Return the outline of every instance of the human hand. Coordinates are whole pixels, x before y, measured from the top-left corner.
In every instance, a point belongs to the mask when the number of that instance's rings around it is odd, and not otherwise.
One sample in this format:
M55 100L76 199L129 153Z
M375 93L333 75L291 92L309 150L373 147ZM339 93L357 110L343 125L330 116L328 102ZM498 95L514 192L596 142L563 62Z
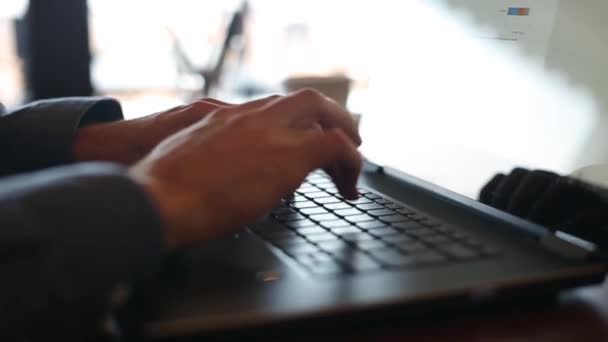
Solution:
M308 173L318 168L331 168L331 175L342 195L352 200L357 197L356 183L363 159L355 148L361 143L354 121L339 105L316 92L305 90L283 97L273 97L240 105L221 108L198 122L163 141L147 157L131 168L131 175L145 187L156 202L165 221L167 245L171 250L214 238L236 231L244 225L254 222L280 203L281 198L297 189Z
M159 143L167 137L196 122L218 109L233 106L229 104L218 100L206 98L183 106L179 106L166 111L135 119L96 124L83 127L78 130L74 146L74 156L77 161L104 160L130 165L136 162L145 156Z
M489 182L485 185L480 194L480 201L489 205L545 226L553 230L560 230L596 243L608 244L608 190L590 184L570 177L562 176L552 172L537 170L528 170L521 168L517 168L507 175L498 174Z

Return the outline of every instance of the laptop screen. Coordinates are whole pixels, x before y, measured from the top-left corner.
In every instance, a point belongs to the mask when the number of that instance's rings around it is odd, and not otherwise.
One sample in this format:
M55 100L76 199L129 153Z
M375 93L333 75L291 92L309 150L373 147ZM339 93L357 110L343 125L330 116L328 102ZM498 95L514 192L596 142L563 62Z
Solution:
M608 48L608 3L604 0L440 0L430 1L392 2L383 13L386 19L377 30L383 37L372 45L377 61L370 82L370 94L361 122L361 131L364 141L362 152L370 161L395 168L472 198L477 198L480 188L497 172L508 172L515 166L544 169L569 174L581 167L607 162L608 158Z

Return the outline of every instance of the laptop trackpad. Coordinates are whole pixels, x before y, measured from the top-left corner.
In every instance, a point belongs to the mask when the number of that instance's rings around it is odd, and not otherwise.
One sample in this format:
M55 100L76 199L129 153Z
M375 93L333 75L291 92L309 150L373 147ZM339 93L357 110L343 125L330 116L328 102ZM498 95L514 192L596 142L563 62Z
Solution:
M244 231L225 239L212 241L200 246L195 247L189 250L180 252L169 259L164 270L162 278L166 281L175 281L179 283L186 280L191 284L193 280L203 280L206 286L227 286L231 287L260 282L267 281L269 277L280 277L287 269L277 256L273 254L263 241L248 231Z

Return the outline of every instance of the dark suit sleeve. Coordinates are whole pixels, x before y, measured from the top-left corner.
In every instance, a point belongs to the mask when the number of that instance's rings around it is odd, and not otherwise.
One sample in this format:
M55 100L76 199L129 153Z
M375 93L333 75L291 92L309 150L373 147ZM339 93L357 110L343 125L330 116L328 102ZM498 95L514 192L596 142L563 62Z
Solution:
M120 104L114 100L105 98L64 98L53 100L45 100L32 103L4 114L0 111L0 176L14 174L73 162L73 144L78 127L91 123L118 120L123 118Z
M163 251L161 220L153 204L141 188L129 179L118 166L101 162L61 167L0 180L0 280L0 340L28 341L33 340L86 340L100 329L100 324L110 308L110 296L119 285L146 278L154 273L160 265Z

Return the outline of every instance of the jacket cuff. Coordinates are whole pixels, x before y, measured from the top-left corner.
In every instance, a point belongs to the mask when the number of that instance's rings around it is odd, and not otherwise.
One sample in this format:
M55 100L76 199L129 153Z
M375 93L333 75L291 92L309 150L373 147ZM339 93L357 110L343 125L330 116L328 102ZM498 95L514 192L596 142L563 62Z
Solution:
M35 216L44 218L46 223L53 231L48 233L53 246L60 249L65 260L53 260L58 264L64 266L76 288L82 289L87 293L96 292L107 286L113 286L119 282L126 282L154 275L160 268L165 251L162 220L153 202L142 188L126 176L123 169L113 164L105 163L86 163L73 166L55 168L25 176L11 177L0 193L18 194L12 199L30 209Z
M77 130L80 126L94 123L118 120L123 118L122 111L119 103L113 99L103 98L63 98L59 99L37 101L12 111L2 117L2 122L0 136L6 149L9 165L13 166L9 173L22 172L69 163L73 161L73 145Z

